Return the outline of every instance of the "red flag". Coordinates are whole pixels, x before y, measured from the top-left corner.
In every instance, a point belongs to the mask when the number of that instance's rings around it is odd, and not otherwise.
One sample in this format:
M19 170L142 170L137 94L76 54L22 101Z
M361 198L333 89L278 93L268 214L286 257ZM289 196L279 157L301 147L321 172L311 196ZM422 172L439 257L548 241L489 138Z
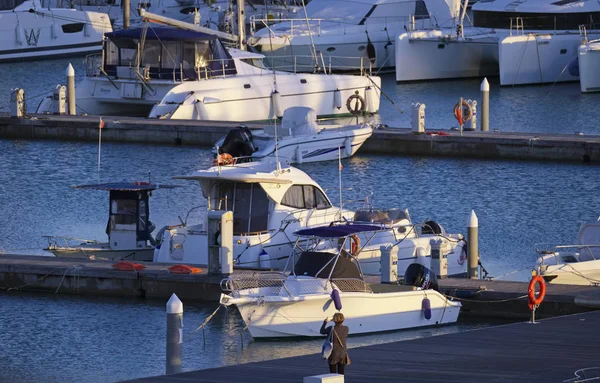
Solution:
M99 127L99 129L103 129L105 124L102 118L100 118Z

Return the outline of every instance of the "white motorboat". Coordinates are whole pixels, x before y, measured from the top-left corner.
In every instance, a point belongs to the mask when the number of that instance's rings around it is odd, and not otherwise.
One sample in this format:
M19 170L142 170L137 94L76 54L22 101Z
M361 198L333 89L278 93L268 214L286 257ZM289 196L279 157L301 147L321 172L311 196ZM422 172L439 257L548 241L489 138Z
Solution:
M374 293L370 285L365 282L359 260L344 250L344 244L350 241L350 235L366 234L372 237L382 228L377 225L347 224L301 230L295 233L299 238L320 236L327 240L341 241L342 245L336 252L303 251L296 262L295 256L288 259L286 270L282 273L244 275L224 280L221 285L229 294L221 294L220 303L226 306L236 306L251 334L255 338L304 336L317 338L323 319L342 310L351 334L361 334L455 323L459 316L461 304L450 300L438 292L435 274L418 264L410 265L404 280L419 288L408 288L400 291Z
M394 40L397 35L409 29L438 26L438 22L451 19L459 2L454 0L427 0L423 1L403 0L354 0L350 1L332 0L312 0L306 7L305 13L308 17L284 20L255 32L249 39L249 45L266 56L265 63L271 67L284 70L300 67L302 70L312 72L315 67L328 68L338 71L357 71L367 67L382 69L393 69L397 63L394 51ZM253 21L259 25L270 20Z
M511 0L478 1L472 8L472 26L463 27L464 13L456 22L459 28L448 28L410 31L399 36L396 41L396 57L407 57L409 65L396 65L396 81L427 80L431 79L490 76L500 75L500 85L513 85L573 81L578 79L576 60L578 47L586 29L590 38L598 38L598 30L592 21L600 8L599 4L581 0L552 2L548 0L532 0L515 2ZM428 63L428 65L413 65L416 63Z
M149 219L149 197L152 191L159 189L176 187L167 185L158 185L145 182L137 182L131 183L121 182L99 184L72 186L77 189L109 191L109 216L106 229L106 233L108 237L108 242L102 242L95 240L88 240L59 236L44 236L48 241L48 246L44 250L51 252L57 257L104 259L126 260L133 261L152 261L155 241L151 234L155 227Z
M539 275L543 277L546 282L558 284L593 285L600 285L600 221L584 223L580 228L575 245L562 245L556 246L551 250L542 249L537 251L541 256L536 262L536 269Z
M146 28L122 30L107 34L103 55L88 57L86 77L76 86L77 111L95 115L135 115L156 118L234 121L268 120L282 115L285 109L292 106L306 106L314 109L319 117L349 115L352 111L374 113L379 110L381 81L379 77L342 75L304 74L277 72L252 64L257 60L263 59L261 55L234 49L226 49L214 35L189 30L150 26ZM36 113L51 113L55 110L54 97L46 97L39 105ZM354 99L358 99L357 104L346 101Z
M581 92L596 92L600 91L600 40L592 40L594 41L585 42L579 47L578 54L578 62L580 81Z
M354 211L334 207L323 189L312 179L299 169L292 167L280 168L271 156L260 162L235 162L226 166L216 166L187 175L174 178L199 181L203 195L207 200L207 213L200 223L169 226L157 239L158 243L154 257L155 262L178 262L206 266L208 262L208 243L207 238L208 216L212 211L233 211L234 221L233 253L234 265L239 268L266 268L279 270L283 269L296 240L295 231L305 228L351 221L383 225L387 229L380 231L373 240L359 235L354 238L355 249L361 249L360 256L366 274L380 275L381 245L388 245L398 258L396 274L402 276L410 263L419 263L429 268L432 260L432 247L437 245L440 253L447 262L447 276L464 276L466 272L466 244L461 234L449 234L437 223L429 220L422 225L412 223L407 211L399 209L378 210L368 207ZM337 248L337 244L323 244L318 250Z
M0 17L3 27L0 36L0 62L16 61L67 56L84 55L101 51L103 34L112 31L110 21L107 15L95 12L87 12L61 8L43 8L39 0L11 0L0 2Z
M367 123L351 125L321 125L317 124L316 112L311 108L303 107L292 107L285 110L280 126L274 125L267 126L263 129L254 131L242 126L232 130L224 137L217 141L213 150L215 155L237 157L245 157L253 161L260 160L266 157L277 157L290 163L297 163L323 161L349 157L355 154L362 145L373 133L373 126Z

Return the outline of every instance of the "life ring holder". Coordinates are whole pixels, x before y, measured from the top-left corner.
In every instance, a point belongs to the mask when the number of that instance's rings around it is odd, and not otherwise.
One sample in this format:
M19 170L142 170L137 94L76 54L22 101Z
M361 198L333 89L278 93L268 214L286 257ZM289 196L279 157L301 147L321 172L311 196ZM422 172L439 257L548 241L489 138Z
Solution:
M540 275L536 275L530 280L528 288L528 300L530 310L533 310L535 306L539 306L542 302L545 296L546 292L546 284L544 280ZM535 285L539 283L539 292L536 297L535 290Z
M462 123L464 123L468 121L472 118L472 108L470 104L465 100L462 100L462 111L461 108L461 103L460 101L456 103L453 109L453 112L456 119L460 122L459 113L460 112L461 112L462 118Z
M366 103L363 97L361 97L356 90L355 94L352 95L347 99L346 106L349 112L353 115L358 115L366 111ZM352 103L355 99L356 101L354 104Z
M350 253L355 257L360 249L360 241L359 237L355 234L354 234L350 236L351 243L350 244Z

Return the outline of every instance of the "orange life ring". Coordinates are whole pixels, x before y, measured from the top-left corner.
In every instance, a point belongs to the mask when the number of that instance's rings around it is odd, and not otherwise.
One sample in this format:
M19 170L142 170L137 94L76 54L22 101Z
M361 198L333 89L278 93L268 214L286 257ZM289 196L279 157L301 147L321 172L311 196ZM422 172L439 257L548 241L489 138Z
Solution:
M234 159L231 155L227 153L222 153L224 154L218 154L213 164L214 166L218 166L229 165L234 164Z
M545 296L546 290L546 285L544 279L539 275L535 275L531 280L529 284L528 289L529 309L533 309L534 304L536 306L541 304ZM535 290L535 285L539 283L539 292L536 297Z
M357 254L359 249L360 249L360 241L359 237L355 234L354 234L350 237L351 241L351 249L350 251L352 255L356 255Z
M466 122L471 119L472 115L472 110L471 106L467 101L463 100L461 105L461 102L456 103L453 110L455 118L456 118L460 125Z

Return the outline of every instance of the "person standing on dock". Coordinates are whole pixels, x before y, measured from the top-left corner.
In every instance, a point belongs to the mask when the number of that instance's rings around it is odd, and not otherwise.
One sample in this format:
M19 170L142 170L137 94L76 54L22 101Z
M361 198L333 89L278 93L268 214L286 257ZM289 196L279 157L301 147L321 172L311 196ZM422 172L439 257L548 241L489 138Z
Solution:
M329 335L332 330L333 332L333 348L331 354L327 360L329 364L330 372L333 373L344 374L345 366L351 362L347 352L347 346L346 342L349 332L348 327L343 325L344 319L345 319L342 313L334 313L333 320L335 325L327 328L327 324L330 320L326 317L320 329L321 334Z

